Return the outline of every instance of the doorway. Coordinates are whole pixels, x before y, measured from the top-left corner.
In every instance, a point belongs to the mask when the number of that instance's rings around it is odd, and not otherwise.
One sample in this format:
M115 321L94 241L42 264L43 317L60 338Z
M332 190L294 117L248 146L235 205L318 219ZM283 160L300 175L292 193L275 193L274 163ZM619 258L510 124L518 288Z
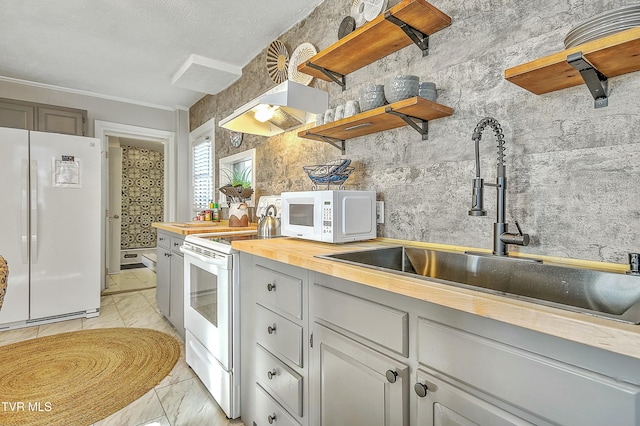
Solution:
M157 141L108 136L108 188L109 211L107 222L109 261L106 288L103 294L126 291L141 290L155 287L155 273L156 255L156 229L151 226L153 222L164 222L164 144Z
M109 276L122 272L123 256L120 251L123 235L120 229L122 220L144 221L143 215L139 215L134 218L128 217L124 218L122 212L122 192L116 189L121 185L143 185L148 195L139 195L137 201L144 202L146 198L153 197L150 187L150 170L141 172L142 180L120 183L117 176L122 176L122 172L118 170L117 163L122 164L122 157L126 156L124 147L129 147L134 157L137 150L148 150L152 147L155 152L162 153L163 161L161 166L156 163L156 167L162 168L161 173L154 173L154 178L157 184L153 189L153 194L157 195L160 190L162 197L161 205L154 208L156 220L146 216L147 222L175 220L175 192L169 178L174 172L175 133L171 132L96 120L95 125L95 137L101 138L104 152L109 152L103 171L103 201L105 208L103 231L105 244L102 255L105 274L102 278L101 287L103 291L108 287ZM145 262L143 255L136 257L148 270L147 261L155 254L155 248L143 246L141 250L148 255ZM155 239L144 231L131 238L150 246L151 239L155 247ZM124 270L122 276L140 275L133 269ZM126 233L125 238L129 240L131 235ZM135 164L136 160L125 160ZM120 192L120 200L118 200L118 192ZM136 226L136 231L142 229Z

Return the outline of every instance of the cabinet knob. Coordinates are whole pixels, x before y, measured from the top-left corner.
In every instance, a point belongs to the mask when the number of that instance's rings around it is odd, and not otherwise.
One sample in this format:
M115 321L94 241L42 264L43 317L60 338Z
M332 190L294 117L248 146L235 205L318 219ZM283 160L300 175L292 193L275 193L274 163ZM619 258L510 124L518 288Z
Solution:
M276 289L276 284L274 283L270 283L267 285L267 289L269 292L277 290Z
M414 386L414 390L416 394L420 397L427 397L428 387L426 384L418 382Z
M158 241L163 241L166 239L162 237L157 238L160 240Z
M268 416L268 420L269 424L273 424L277 419L276 413L271 414L273 415Z
M391 370L387 370L386 373L386 377L389 383L395 383L397 379L398 373L395 371Z
M180 244L178 242L174 242L173 245L174 247L178 247Z
M165 251L164 255L165 257L169 257L172 255L170 253L166 253Z
M273 369L267 373L268 379L271 380L277 375L277 372L275 368Z
M276 325L274 323L272 326L268 326L267 330L268 332L268 334L272 334L275 333L276 329Z

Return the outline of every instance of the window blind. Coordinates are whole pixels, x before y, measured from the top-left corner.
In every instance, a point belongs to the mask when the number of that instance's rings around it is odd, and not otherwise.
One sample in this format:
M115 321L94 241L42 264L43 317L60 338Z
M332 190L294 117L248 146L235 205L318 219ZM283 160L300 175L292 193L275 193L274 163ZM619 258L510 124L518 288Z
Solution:
M213 174L213 165L212 146L211 139L207 137L194 143L192 149L192 154L193 162L192 166L193 174L193 208L195 212L209 208L209 201L213 199L213 187L214 183Z

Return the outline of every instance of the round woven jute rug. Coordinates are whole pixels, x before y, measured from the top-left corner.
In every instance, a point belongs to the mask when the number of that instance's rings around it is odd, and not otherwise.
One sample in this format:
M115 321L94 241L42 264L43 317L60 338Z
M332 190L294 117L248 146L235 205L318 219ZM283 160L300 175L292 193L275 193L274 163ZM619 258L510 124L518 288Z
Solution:
M180 345L177 339L169 335L152 329L132 328L108 328L65 333L33 339L0 347L0 425L6 426L45 425L89 425L121 409L145 394L161 381L171 370L180 356Z

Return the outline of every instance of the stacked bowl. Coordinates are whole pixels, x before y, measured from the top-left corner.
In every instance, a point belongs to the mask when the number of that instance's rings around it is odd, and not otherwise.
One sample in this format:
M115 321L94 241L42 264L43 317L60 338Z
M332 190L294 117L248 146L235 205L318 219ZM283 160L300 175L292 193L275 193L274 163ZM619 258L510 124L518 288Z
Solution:
M383 106L386 103L384 85L368 85L360 89L360 101L359 99L360 110L364 112L365 111Z
M392 77L385 80L384 89L384 96L386 97L387 101L391 103L410 98L418 95L419 81L419 77L414 75L398 75L393 77Z

